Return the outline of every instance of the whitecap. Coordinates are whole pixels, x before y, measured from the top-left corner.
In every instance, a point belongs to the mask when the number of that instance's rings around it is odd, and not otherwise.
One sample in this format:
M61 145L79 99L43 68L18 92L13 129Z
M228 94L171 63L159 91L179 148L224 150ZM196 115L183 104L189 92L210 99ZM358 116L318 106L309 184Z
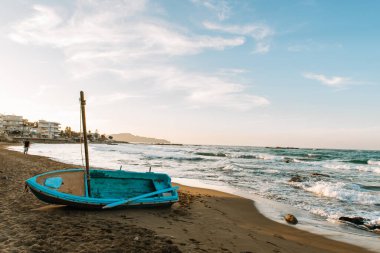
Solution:
M256 157L258 157L258 159L267 160L275 160L279 159L275 156L267 154L260 154ZM282 156L281 159L283 159Z
M370 160L369 159L367 163L370 165L380 165L380 161Z
M372 172L375 173L380 174L380 167L372 166L368 167L370 166L359 166L356 168L360 171L368 172Z
M279 173L279 170L273 169L267 169L263 171L266 173L273 174Z
M323 181L319 181L312 185L313 186L308 186L302 185L302 188L307 191L317 194L319 196L334 198L342 201L349 202L357 203L367 205L374 205L380 203L380 196L369 192L360 192L360 186L353 184L348 184L340 182L335 183Z
M322 165L323 167L328 169L343 170L349 170L353 168L351 166L347 164L333 163L326 163Z

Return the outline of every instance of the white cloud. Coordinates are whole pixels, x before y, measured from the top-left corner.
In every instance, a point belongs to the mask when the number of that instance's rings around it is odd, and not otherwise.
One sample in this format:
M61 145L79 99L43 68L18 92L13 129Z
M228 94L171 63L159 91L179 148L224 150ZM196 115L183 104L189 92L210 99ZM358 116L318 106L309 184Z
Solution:
M229 18L231 14L231 9L227 1L223 0L192 0L192 2L196 4L201 5L212 11L216 13L219 20L221 21L225 20Z
M218 74L226 76L235 76L249 72L250 71L246 69L236 68L223 68L218 71Z
M168 85L177 89L183 89L187 91L186 99L198 105L204 105L233 108L244 111L249 110L255 107L267 106L271 103L266 98L249 94L246 90L246 86L241 84L228 81L216 76L200 75L194 75L190 73L177 72L172 75L172 80L168 79Z
M326 43L315 41L308 39L308 40L297 42L299 43L294 43L289 45L287 49L288 51L293 52L316 51L319 51L331 49L337 50L343 48L343 45L339 43Z
M38 89L34 95L36 97L42 97L46 92L47 91L50 89L55 88L55 86L53 85L40 85L39 84Z
M91 96L87 99L89 104L90 104L93 106L105 105L110 104L127 99L144 97L146 96L138 95L132 95L124 93L116 92L118 93L114 93L106 95L99 95Z
M255 39L260 40L260 39L264 39L274 34L273 30L268 26L263 24L259 24L241 25L243 26L235 25L221 25L206 21L203 24L207 29L220 31L229 33L234 34L247 35L251 36Z
M269 100L264 97L249 94L245 85L228 81L216 75L209 75L197 73L186 72L171 66L151 66L150 68L144 69L137 69L130 71L121 71L117 73L129 82L144 84L149 84L151 91L157 90L161 91L164 90L173 95L184 97L184 102L190 106L200 107L205 106L232 108L238 110L245 111L257 107L266 106L270 104Z
M238 35L248 36L253 38L256 42L256 49L252 52L262 54L269 52L270 48L270 44L269 42L270 38L274 35L274 31L268 26L264 24L237 25L226 25L216 24L211 22L205 21L203 23L204 27L210 30L218 31L231 34Z
M256 47L254 51L253 52L253 53L260 54L264 54L270 51L270 44L261 42L258 42L256 45Z
M308 79L314 80L318 81L327 86L338 88L340 88L348 84L352 83L352 81L351 79L347 77L335 76L328 77L324 75L320 74L310 73L304 73L304 77Z
M147 1L127 1L109 0L105 2L81 0L77 2L77 6L69 14L61 9L45 6L35 6L33 15L15 24L9 38L18 43L53 47L63 52L66 66L75 78L90 78L95 75L105 73L115 75L121 78L126 87L133 87L136 94L157 93L174 94L183 98L188 105L227 107L242 110L248 110L254 107L268 105L269 101L265 98L249 94L245 86L227 80L221 76L190 72L181 69L171 62L171 57L175 57L198 54L207 49L216 50L239 46L245 43L244 35L248 34L258 39L265 38L268 31L258 28L243 28L250 30L245 33L234 32L236 36L211 36L194 34L181 27L169 23L164 20L149 16L149 6ZM123 93L102 95L100 101L107 104L113 101L119 101L129 97L129 91Z
M64 49L69 59L86 58L99 58L121 56L121 55L135 58L155 54L170 56L179 55L194 54L206 49L212 49L221 50L227 47L238 46L244 44L244 38L240 37L227 38L221 37L202 36L191 34L163 21L147 17L139 17L143 7L130 9L126 7L120 8L121 3L126 4L129 8L130 2L112 1L119 4L108 5L104 8L96 9L99 4L92 6L93 1L80 1L80 6L72 16L64 20L54 8L43 6L34 6L34 15L15 25L13 31L9 36L16 42L27 44L48 45ZM121 12L120 9L128 9L128 12ZM84 11L90 9L90 13Z

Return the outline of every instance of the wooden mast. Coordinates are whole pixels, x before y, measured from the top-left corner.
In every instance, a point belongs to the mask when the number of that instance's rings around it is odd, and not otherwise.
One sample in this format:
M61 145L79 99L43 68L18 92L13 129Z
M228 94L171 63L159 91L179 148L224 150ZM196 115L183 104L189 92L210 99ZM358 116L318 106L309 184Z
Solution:
M86 171L87 187L88 195L90 198L91 194L90 180L89 163L88 145L87 134L86 125L86 121L85 108L86 102L84 98L84 92L80 90L81 113L82 114L82 118L83 133L84 141L85 157L86 167Z

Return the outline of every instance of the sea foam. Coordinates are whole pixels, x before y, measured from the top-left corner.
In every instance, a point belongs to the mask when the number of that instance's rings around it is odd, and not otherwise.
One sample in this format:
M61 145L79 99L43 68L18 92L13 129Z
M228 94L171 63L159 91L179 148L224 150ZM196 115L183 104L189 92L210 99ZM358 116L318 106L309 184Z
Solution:
M380 203L380 197L378 194L374 194L369 192L360 192L360 186L355 184L350 184L339 182L334 183L330 182L320 181L308 187L303 185L303 189L307 191L312 192L320 196L326 197L335 198L342 201L348 202L352 202L361 204L366 205L374 205Z
M367 163L370 165L380 165L380 161L370 160L369 159Z

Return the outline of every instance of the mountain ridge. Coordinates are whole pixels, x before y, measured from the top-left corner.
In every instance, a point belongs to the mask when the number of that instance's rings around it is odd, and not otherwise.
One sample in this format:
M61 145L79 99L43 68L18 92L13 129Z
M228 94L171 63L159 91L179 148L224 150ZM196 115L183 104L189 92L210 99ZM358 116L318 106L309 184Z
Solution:
M115 141L121 141L139 143L160 144L170 144L170 141L163 139L154 138L150 137L146 137L142 136L134 135L130 133L120 133L116 134L111 134L111 135Z

